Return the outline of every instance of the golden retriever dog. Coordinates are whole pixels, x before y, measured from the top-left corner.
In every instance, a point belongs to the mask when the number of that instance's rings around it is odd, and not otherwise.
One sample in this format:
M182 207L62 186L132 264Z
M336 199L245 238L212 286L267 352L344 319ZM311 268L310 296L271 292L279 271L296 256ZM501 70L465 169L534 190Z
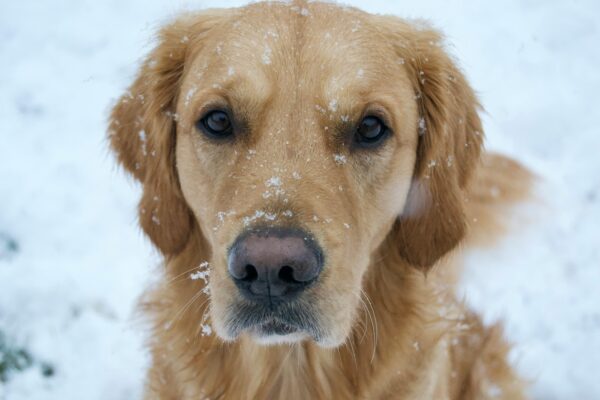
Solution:
M157 45L144 62L135 81L115 105L110 118L110 143L120 162L144 187L138 210L141 228L164 257L164 277L142 298L143 310L152 322L151 348L152 362L147 381L145 399L524 399L524 384L507 362L508 347L498 326L487 327L454 295L455 266L461 256L454 250L499 232L494 224L505 206L527 188L527 172L509 159L483 153L478 100L456 64L443 48L441 35L423 23L366 13L354 8L310 1L256 3L245 7L184 14L161 30Z

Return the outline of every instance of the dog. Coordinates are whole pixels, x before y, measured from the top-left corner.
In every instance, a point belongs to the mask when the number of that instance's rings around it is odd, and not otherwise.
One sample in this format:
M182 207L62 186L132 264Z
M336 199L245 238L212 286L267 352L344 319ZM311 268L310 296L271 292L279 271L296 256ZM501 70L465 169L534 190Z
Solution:
M497 236L505 207L521 197L529 185L529 173L514 160L484 152L479 101L460 70L445 50L442 35L423 22L371 14L349 7L310 1L256 3L239 8L186 13L164 27L129 90L116 103L110 117L109 140L120 164L144 187L139 206L139 225L164 258L163 279L143 296L141 308L153 324L149 346L153 357L145 388L145 399L525 399L526 385L506 359L509 348L499 325L487 326L453 294L462 247Z

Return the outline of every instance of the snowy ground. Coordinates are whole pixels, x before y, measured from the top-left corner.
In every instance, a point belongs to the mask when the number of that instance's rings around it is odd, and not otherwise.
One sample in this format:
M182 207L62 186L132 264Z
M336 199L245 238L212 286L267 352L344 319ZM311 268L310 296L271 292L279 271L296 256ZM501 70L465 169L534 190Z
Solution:
M139 190L115 168L104 139L108 107L130 81L140 57L149 50L150 39L155 28L178 11L216 5L238 5L233 1L185 2L102 0L4 1L0 3L0 350L6 340L12 349L25 349L31 358L28 369L7 375L8 381L0 384L0 400L77 399L138 399L147 361L142 346L141 330L132 319L133 304L143 287L152 281L157 258L136 227L134 209ZM600 399L600 253L600 105L596 97L600 91L600 4L596 1L522 1L432 0L410 1L358 0L349 2L370 11L429 18L450 37L455 52L488 112L484 118L489 147L506 152L529 165L542 179L537 195L545 203L531 207L537 218L494 248L470 253L464 287L466 298L490 320L504 318L519 368L533 380L532 396L537 399Z

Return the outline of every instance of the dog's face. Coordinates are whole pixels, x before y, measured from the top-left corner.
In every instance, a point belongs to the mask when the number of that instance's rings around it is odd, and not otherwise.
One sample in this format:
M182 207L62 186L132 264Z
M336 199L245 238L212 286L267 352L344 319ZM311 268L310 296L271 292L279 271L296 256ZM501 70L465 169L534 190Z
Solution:
M230 341L245 333L260 343L291 342L310 338L326 348L343 343L352 328L361 295L361 281L377 248L388 235L394 235L401 257L418 267L427 267L455 245L464 233L460 188L471 164L479 152L480 139L475 99L460 74L439 47L436 33L418 30L393 18L372 16L353 9L318 3L296 5L269 3L228 11L208 12L179 21L164 30L161 44L146 64L136 82L113 111L113 145L121 160L145 186L140 211L141 225L164 254L173 258L184 251L195 229L209 248L211 320L219 336Z
M418 111L410 81L390 45L380 45L368 26L355 33L350 17L346 23L327 27L329 18L315 11L315 17L300 19L286 6L262 18L252 12L239 19L232 19L211 33L190 60L183 77L177 107L177 168L183 194L212 250L210 283L212 318L220 336L231 339L247 328L258 340L289 340L307 335L325 345L339 344L349 331L360 294L361 278L369 262L369 257L403 209L412 177L416 155ZM292 229L312 241L318 270L307 276L308 284L290 302L267 292L264 303L245 296L231 270L233 246L240 236L259 229L267 247L288 246L290 234L276 235L273 230ZM260 263L269 269L287 266L293 269L291 280L298 279L300 258L304 257L302 249L282 256L281 266L262 260L275 254L241 255L244 269L248 264L255 267L256 280L261 281ZM284 324L283 329L292 332L284 337L261 325L274 319ZM281 271L264 274L270 286L277 285ZM283 291L296 290L292 281ZM259 288L250 287L252 294L261 294ZM384 63L386 55L393 60Z

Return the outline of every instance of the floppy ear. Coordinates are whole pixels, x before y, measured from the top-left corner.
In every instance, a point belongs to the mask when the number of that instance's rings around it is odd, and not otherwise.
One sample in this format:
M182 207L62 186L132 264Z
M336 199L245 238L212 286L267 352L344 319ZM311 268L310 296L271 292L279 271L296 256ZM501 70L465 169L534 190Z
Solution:
M120 163L139 181L143 184L143 194L138 207L140 225L157 248L164 254L170 256L178 254L183 249L189 238L193 222L193 216L186 203L181 191L175 163L176 119L175 107L190 43L197 43L208 28L216 23L217 13L203 13L192 17L178 20L161 30L158 37L158 43L144 62L134 82L113 108L110 118L109 134L110 144Z
M423 26L417 27L389 18L389 26L396 51L407 70L411 79L420 115L418 126L419 139L416 164L412 183L405 208L395 227L401 255L411 264L426 269L434 264L438 259L458 245L465 234L467 223L464 210L465 202L463 191L471 173L478 162L482 148L483 134L478 112L480 106L473 91L458 68L441 46L441 37L439 33Z

